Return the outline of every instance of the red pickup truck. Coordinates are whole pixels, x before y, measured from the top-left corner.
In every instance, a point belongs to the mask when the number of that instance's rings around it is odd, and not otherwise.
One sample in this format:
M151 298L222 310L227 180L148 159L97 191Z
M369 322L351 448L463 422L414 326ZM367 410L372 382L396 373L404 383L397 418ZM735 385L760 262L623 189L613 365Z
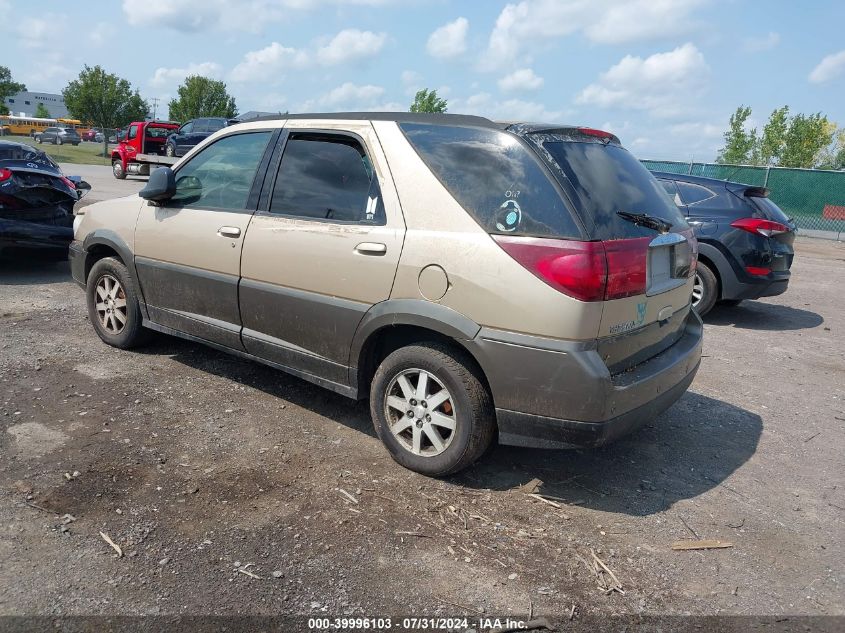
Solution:
M179 128L179 124L171 122L153 121L132 122L128 127L126 135L112 151L112 161L113 175L118 179L124 179L128 175L149 175L151 168L155 166L170 165L174 164L178 159L165 156L165 145L168 136Z

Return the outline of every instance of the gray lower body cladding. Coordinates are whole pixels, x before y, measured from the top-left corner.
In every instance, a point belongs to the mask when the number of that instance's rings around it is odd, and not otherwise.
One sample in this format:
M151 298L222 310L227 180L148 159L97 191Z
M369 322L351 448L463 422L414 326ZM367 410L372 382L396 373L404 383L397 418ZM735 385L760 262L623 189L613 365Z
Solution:
M698 316L691 310L686 316L680 335L663 351L621 373L612 375L599 353L596 343L580 343L561 341L545 341L532 337L482 329L473 345L490 384L497 412L500 443L539 447L597 446L622 436L655 417L678 399L692 382L700 362L703 328Z

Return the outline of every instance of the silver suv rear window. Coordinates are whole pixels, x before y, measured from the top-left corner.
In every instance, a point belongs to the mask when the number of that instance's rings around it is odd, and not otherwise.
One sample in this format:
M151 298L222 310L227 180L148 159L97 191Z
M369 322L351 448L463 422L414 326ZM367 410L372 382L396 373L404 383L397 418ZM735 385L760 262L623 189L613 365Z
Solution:
M653 236L655 231L627 221L617 215L618 211L649 215L669 222L676 228L688 228L684 216L666 194L666 190L648 170L632 155L619 145L597 141L574 141L563 138L556 139L554 135L532 135L527 137L539 146L540 154L558 168L562 185L571 190L593 239L606 240Z
M400 123L400 127L421 158L451 194L483 229L493 234L582 239L582 233L564 201L536 155L513 134L492 129L407 123Z

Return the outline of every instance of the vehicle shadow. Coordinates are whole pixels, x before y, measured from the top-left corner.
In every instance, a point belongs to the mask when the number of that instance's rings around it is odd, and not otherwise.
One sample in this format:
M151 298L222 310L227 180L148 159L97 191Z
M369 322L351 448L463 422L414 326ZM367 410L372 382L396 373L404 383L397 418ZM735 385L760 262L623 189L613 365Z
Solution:
M523 486L539 478L538 492L566 504L573 504L601 511L640 516L663 512L680 500L693 498L720 485L732 490L723 482L755 453L762 431L762 421L759 416L727 403L688 391L677 403L647 426L611 445L595 449L573 450L541 450L499 446L475 466L451 478L454 483L477 489L509 490Z
M201 344L157 333L149 344L134 351L145 354L166 356L186 366L224 378L261 391L269 395L318 414L372 437L377 438L370 418L368 401L358 402L261 363L218 351Z
M72 280L69 262L65 259L57 261L55 257L49 257L30 253L26 254L20 252L15 255L4 253L0 258L0 285L22 285L43 284L64 283Z
M823 317L816 313L811 311L793 307L756 301L747 301L735 307L717 305L705 318L705 322L712 325L731 325L736 328L769 331L808 329L821 325L824 321Z

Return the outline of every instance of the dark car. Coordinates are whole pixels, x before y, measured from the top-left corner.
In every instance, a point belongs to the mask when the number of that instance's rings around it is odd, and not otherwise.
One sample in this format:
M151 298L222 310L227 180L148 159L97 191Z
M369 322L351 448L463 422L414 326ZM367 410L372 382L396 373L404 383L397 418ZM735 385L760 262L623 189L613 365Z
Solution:
M38 143L52 143L58 145L69 143L75 146L79 145L82 140L77 131L71 127L51 126L36 134L35 138Z
M221 117L196 118L185 123L173 134L168 138L165 149L166 155L173 157L181 157L209 136L227 126L239 122Z
M779 295L787 290L794 253L795 225L769 197L769 191L765 188L715 179L661 172L653 173L686 216L699 242L699 259L693 294L693 305L703 317L717 302L734 306L744 300Z
M77 177L65 177L57 164L44 152L25 144L4 141L0 141L0 252L13 248L36 248L43 251L48 251L60 258L66 257L68 246L73 237L74 203L90 190L90 186Z

